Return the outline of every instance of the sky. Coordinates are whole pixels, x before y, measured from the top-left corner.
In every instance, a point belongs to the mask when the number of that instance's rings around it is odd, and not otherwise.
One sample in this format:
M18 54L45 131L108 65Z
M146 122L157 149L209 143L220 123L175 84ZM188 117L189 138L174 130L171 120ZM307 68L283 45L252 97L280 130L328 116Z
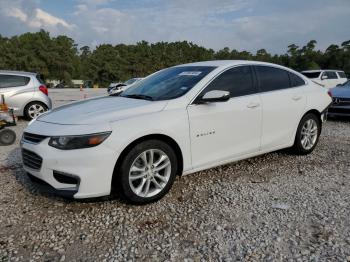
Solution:
M263 48L272 53L285 53L289 44L305 45L308 41L313 39L318 42L318 48L323 50L331 44L340 44L344 41L350 40L350 0L202 0L0 0L0 34L7 37L28 32L33 32L43 29L49 31L52 36L63 34L73 38L79 46L87 45L93 48L102 43L109 43L114 45L120 43L131 44L144 40L150 42L166 41L166 42L187 40L202 46L216 50L227 47L241 51L246 50L252 52Z

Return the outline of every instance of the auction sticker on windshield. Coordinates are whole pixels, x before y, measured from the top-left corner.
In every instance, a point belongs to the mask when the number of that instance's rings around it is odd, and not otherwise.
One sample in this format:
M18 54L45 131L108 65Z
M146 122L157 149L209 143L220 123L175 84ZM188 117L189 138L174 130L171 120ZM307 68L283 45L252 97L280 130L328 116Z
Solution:
M201 74L203 72L199 71L186 71L182 72L178 75L183 76L197 76Z

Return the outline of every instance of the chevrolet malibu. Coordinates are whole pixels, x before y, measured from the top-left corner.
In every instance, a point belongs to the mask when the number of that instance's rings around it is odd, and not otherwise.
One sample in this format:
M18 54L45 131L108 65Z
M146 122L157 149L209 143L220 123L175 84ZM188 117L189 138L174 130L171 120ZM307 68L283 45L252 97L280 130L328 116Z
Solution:
M45 185L59 194L78 199L109 195L114 188L129 202L139 204L151 202L160 199L169 191L177 175L187 174L285 148L291 148L295 153L303 155L312 152L316 146L320 135L325 112L332 100L327 91L293 70L277 65L259 62L241 61L209 61L176 66L154 73L125 91L119 96L100 97L65 105L42 115L31 122L25 130L21 143L24 168L32 179Z

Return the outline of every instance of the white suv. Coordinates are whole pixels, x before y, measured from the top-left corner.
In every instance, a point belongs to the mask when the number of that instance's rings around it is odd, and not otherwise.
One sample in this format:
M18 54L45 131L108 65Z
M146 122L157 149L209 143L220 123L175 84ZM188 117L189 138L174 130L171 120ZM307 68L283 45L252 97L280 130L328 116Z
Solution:
M35 120L25 129L22 141L22 153L24 168L33 180L44 182L57 193L76 198L98 197L110 194L113 185L129 201L135 203L145 203L157 200L169 191L177 175L187 174L277 150L292 147L297 154L307 154L313 151L319 139L324 113L332 100L327 91L293 70L275 64L245 61L209 61L176 66L159 71L134 84L120 95L94 98L63 106L41 116Z
M303 71L302 74L310 79L311 79L322 86L326 88L332 88L342 84L346 82L348 80L344 71L334 70L309 70L307 71Z

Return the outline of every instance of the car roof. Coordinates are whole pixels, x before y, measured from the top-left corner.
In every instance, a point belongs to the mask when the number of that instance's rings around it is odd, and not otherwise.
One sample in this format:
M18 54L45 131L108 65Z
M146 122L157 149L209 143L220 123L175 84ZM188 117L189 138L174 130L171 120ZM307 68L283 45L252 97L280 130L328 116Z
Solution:
M30 72L20 71L4 70L0 70L0 74L18 75L29 76L35 76L38 74L36 73Z
M301 72L304 73L314 73L327 71L338 72L345 72L342 70L326 69L321 69L317 70L306 70Z
M177 66L204 66L223 67L228 67L238 65L264 65L276 67L287 68L281 65L271 63L263 62L248 60L213 60L211 61L207 61L197 62L179 65Z

